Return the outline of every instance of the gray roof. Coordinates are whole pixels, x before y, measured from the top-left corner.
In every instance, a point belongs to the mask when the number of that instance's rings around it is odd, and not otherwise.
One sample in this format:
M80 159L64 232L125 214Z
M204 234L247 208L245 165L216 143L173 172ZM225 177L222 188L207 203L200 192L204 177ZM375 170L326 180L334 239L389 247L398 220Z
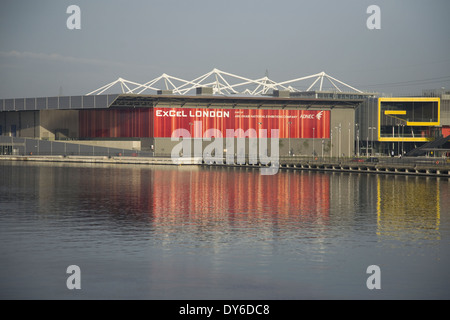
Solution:
M220 95L199 95L195 96L173 95L153 95L131 94L107 94L103 95L65 96L26 98L0 99L0 111L24 111L47 110L71 110L94 109L104 109L114 107L132 107L173 106L199 107L203 106L210 107L234 107L239 105L239 107L278 107L282 108L305 107L347 107L354 108L364 101L361 99L322 99L303 97L291 97L287 98L268 96L240 96L232 95L228 96Z
M42 110L58 110L56 109L64 110L77 109L108 108L118 96L118 94L109 95L87 96L67 96L47 97L25 98L4 99L0 100L0 111L19 111Z

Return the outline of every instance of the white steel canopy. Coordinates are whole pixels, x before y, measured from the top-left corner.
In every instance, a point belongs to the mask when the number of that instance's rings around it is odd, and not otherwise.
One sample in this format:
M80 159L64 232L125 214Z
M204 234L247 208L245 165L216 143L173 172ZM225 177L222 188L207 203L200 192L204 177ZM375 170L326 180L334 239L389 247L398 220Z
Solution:
M86 95L99 95L120 85L121 93L130 94L147 94L151 91L170 90L173 94L184 95L195 90L200 87L209 87L213 88L213 94L225 95L234 94L241 94L255 96L268 94L272 90L283 90L293 92L301 92L305 90L300 90L296 88L300 82L312 81L306 91L311 91L316 85L319 91L323 91L324 79L328 81L332 86L332 91L343 92L343 87L346 92L354 92L361 93L363 92L345 83L322 72L308 76L281 82L276 82L270 79L266 76L258 79L250 79L213 68L213 70L203 75L192 80L186 80L164 74L154 79L142 84L120 78L97 89Z

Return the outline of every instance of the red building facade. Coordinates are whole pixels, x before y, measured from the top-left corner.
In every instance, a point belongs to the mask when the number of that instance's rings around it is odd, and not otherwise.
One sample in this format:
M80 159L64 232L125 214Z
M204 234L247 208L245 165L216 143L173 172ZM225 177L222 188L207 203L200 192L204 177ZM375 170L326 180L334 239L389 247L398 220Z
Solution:
M225 138L227 129L240 130L250 136L254 133L259 137L260 128L267 130L267 137L271 139L271 129L279 129L279 138L313 138L330 139L330 110L293 110L271 109L220 109L198 108L127 108L125 109L91 110L79 110L79 128L80 138L170 138L176 129L186 129L193 138L201 138L206 130L213 129L220 130Z

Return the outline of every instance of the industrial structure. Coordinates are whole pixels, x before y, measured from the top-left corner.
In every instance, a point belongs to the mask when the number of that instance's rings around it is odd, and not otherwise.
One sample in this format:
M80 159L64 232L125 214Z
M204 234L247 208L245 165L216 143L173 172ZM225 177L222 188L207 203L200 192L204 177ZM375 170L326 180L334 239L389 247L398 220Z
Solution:
M181 138L192 138L192 144L201 148L191 148L202 155L209 140L229 137L245 140L244 150L238 150L238 144L233 145L233 151L223 142L223 154L248 153L253 139L279 139L279 152L281 156L346 157L369 155L405 155L417 153L439 155L449 151L445 149L450 130L450 94L444 91L427 91L420 97L382 97L374 93L363 92L323 72L309 76L276 83L267 76L257 79L251 79L214 69L212 71L192 80L185 80L164 74L145 83L137 83L120 78L83 96L29 97L0 100L0 154L107 155L117 154L147 156L169 156Z

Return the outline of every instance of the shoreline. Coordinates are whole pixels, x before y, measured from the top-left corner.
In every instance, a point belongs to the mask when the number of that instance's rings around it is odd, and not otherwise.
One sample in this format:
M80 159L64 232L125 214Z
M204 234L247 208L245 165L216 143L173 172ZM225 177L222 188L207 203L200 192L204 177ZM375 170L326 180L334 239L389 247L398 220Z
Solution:
M77 163L121 164L136 164L159 165L201 165L201 158L181 158L174 161L170 158L146 157L139 157L117 156L110 157L106 156L31 156L22 156L12 155L4 156L0 156L0 161L20 161L43 162L54 162Z
M281 159L278 170L293 170L335 172L365 173L415 176L438 177L450 178L450 163L446 163L439 165L439 160L435 165L428 163L396 163L382 162L374 163L342 161L310 160L292 159ZM235 167L244 168L265 168L269 166L259 164L226 164L207 163L200 157L174 159L167 157L136 157L116 156L112 157L102 156L35 156L1 155L0 161L16 161L72 163L114 164L152 165L187 166Z

